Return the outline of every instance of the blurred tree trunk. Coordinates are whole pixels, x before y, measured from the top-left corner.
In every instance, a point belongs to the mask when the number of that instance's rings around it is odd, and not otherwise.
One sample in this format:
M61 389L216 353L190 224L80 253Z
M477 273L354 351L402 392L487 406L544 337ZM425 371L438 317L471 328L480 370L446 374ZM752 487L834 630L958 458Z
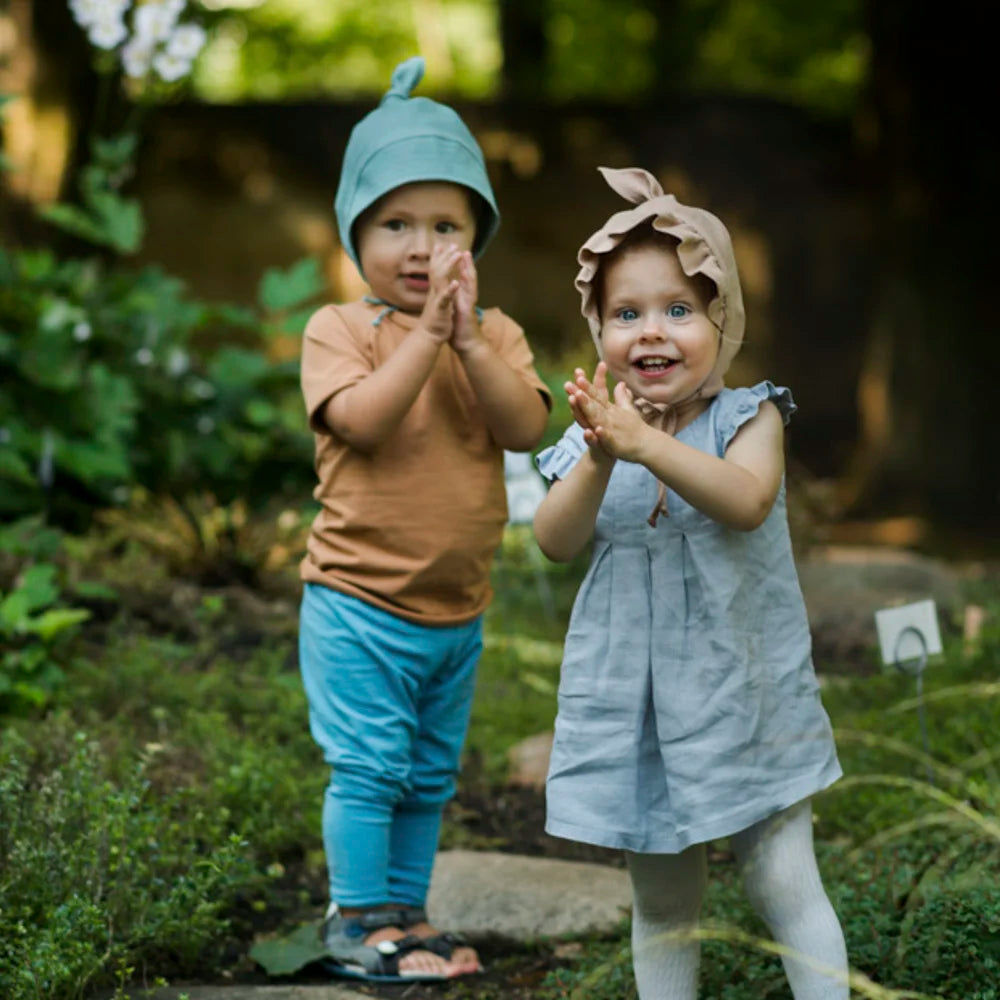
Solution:
M536 102L545 100L547 87L548 45L546 32L547 6L544 0L499 0L500 37L503 55L501 94L503 99L517 101Z
M18 239L32 239L38 225L30 203L49 201L66 194L66 180L74 174L72 167L84 153L83 145L93 111L97 78L90 62L90 52L84 34L71 17L67 3L54 0L7 0L6 11L14 39L12 55L3 67L1 89L15 99L5 111L5 148L14 165L14 172L5 179L5 218Z
M856 513L890 504L898 509L989 523L997 515L1000 486L996 425L984 402L999 390L1000 342L988 268L994 258L997 227L998 153L983 106L991 102L995 41L986 23L989 8L974 0L957 0L945 10L925 0L867 0L867 13L873 53L868 95L857 123L870 171L880 291L859 390L862 437L847 498Z

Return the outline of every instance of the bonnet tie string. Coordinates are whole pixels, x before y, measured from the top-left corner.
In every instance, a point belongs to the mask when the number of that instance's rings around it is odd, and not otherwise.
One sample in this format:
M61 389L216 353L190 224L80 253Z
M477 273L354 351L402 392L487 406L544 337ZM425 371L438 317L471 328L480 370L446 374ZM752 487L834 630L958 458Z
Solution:
M678 413L685 405L656 404L642 398L633 398L633 404L646 423L672 436L675 434L678 421ZM660 515L669 516L669 511L667 505L667 489L663 481L657 480L658 492L656 502L647 519L649 526L655 528Z

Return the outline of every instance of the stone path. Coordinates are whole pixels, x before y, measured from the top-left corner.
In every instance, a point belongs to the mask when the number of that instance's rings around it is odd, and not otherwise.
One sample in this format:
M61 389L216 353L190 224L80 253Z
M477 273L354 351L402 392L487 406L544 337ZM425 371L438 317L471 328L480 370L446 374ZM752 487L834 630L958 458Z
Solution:
M631 889L626 870L598 864L493 853L454 850L438 854L428 900L428 913L436 926L457 929L472 939L493 936L519 941L610 931L621 922L631 906Z
M486 852L457 850L438 853L428 901L429 916L438 926L463 933L473 941L491 937L526 943L544 937L558 938L613 930L621 921L631 906L631 890L625 870L596 864ZM344 985L332 983L323 985L211 986L165 987L148 993L148 1000L347 1000L365 1000L364 996Z

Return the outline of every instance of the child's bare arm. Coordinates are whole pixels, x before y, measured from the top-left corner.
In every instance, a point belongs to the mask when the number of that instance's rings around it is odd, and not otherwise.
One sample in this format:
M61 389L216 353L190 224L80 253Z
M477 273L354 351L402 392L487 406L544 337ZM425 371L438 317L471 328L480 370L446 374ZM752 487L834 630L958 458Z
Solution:
M555 480L536 512L533 526L536 539L542 552L553 562L565 562L574 558L592 538L599 509L615 463L614 459L600 451L590 450L581 457L565 480Z
M634 408L629 391L622 383L615 387L615 404L605 405L593 394L581 405L601 446L616 457L644 464L652 473L705 515L732 529L746 531L759 527L771 510L780 487L784 470L783 425L779 410L766 400L755 416L741 427L722 459L695 449L643 422Z
M380 366L361 381L339 392L328 401L323 412L325 422L336 435L360 452L371 452L392 434L412 405L432 370L442 345L452 336L454 300L458 282L449 276L452 264L436 247L429 266L430 291L419 323L404 339L396 351Z
M607 401L606 366L601 362L597 367L593 384L587 381L582 369L575 369L575 380L564 385L575 420L584 430L584 438L588 446L588 453L582 457L565 480L554 482L535 515L534 530L539 546L547 557L556 562L568 561L581 551L592 536L597 516L615 460L599 443L584 410L590 397L577 383L586 384L595 394L595 398Z
M740 429L721 459L685 445L675 438L652 429L659 439L650 437L649 450L643 462L650 471L707 516L730 528L741 531L751 531L760 526L769 514L779 491L784 471L783 426L781 415L772 402L765 401L756 415Z
M458 286L456 293L455 324L451 345L461 360L483 412L484 418L494 439L500 447L514 451L528 451L537 445L545 429L548 417L548 410L538 391L526 382L493 348L483 335L475 309L477 298L477 276L471 253L464 251L457 262Z

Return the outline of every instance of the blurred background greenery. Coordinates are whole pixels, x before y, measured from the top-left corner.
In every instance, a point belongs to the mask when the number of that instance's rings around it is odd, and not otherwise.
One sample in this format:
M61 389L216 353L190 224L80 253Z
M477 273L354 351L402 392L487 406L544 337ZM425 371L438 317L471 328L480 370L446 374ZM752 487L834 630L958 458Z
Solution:
M141 206L143 227L120 225L118 251L134 262L161 265L195 297L245 306L255 300L264 271L314 257L321 268L321 298L352 298L364 288L339 246L330 207L349 127L384 93L393 64L419 51L428 64L421 92L455 103L482 143L505 221L483 264L482 297L516 316L556 385L571 364L593 362L572 285L576 247L617 204L593 169L598 165L645 165L679 196L716 210L732 229L748 301L748 337L731 375L737 385L766 377L791 385L801 405L790 438L790 455L826 498L830 524L849 523L846 534L907 544L978 547L992 536L1000 489L998 465L981 459L996 446L988 404L1000 357L986 281L997 202L991 187L999 164L973 97L986 87L991 55L980 4L959 0L944 18L935 4L902 0L828 0L807 6L783 0L190 0L186 13L208 31L208 42L185 85L118 92L61 0L5 0L0 10L0 89L13 98L5 108L4 149L8 164L0 199L6 246L50 245L59 236L38 221L57 203L76 200L100 106L108 122L141 111L141 136L120 191ZM287 324L288 341L270 347L288 361L297 357L296 330Z

